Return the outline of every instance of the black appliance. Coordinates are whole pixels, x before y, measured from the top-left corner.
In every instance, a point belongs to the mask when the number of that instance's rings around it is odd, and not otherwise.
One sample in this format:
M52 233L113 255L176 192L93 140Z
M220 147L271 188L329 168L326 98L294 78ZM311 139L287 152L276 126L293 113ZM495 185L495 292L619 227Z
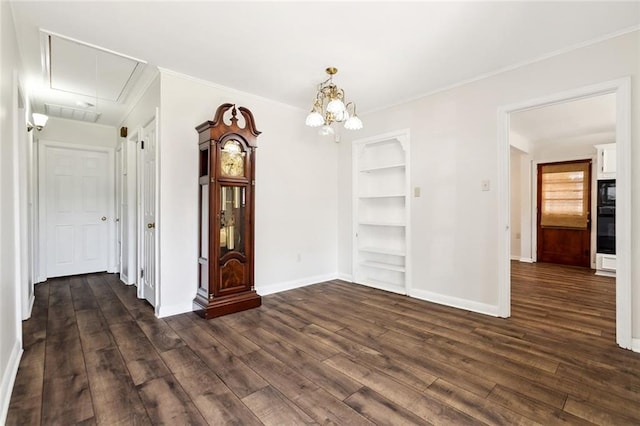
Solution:
M616 182L614 178L611 180L598 180L597 215L597 252L605 254L615 254L615 212L616 190Z

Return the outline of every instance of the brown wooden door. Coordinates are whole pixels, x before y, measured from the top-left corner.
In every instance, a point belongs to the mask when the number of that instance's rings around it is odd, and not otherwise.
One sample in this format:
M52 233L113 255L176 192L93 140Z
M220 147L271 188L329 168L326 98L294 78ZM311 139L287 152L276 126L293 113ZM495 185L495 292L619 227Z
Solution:
M591 195L591 160L582 160L578 161L538 164L537 187L537 261L584 267L590 267L591 222L590 217Z

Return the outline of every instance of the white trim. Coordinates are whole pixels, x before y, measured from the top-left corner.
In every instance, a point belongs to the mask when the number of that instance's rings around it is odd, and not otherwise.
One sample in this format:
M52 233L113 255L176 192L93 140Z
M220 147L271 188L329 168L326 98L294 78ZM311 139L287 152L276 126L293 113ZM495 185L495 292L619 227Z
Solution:
M157 318L161 318L190 312L194 311L192 301L191 301L180 304L172 305L162 307L157 305L155 310L155 314Z
M334 274L322 275L312 276L294 280L266 285L256 285L255 289L258 294L262 296L273 294L294 289L337 279L340 279Z
M161 295L161 243L161 234L162 230L161 217L161 181L160 177L161 161L160 155L161 147L160 122L160 108L156 106L154 117L156 145L155 154L155 188L156 192L155 199L155 221L156 225L155 230L155 254L154 252L155 259L154 263L155 271L155 282L154 286L155 290L156 315L160 317L160 307L162 302Z
M522 257L518 259L520 262L527 263L534 263L534 260L531 258L522 258Z
M128 276L121 272L120 275L120 281L124 284L128 286L135 284L136 284L134 280L131 280Z
M97 50L111 54L140 63L144 65L147 64L147 61L134 57L112 50L105 48L89 43L70 37L42 28L39 29L41 35L47 36L49 35L69 41L84 46Z
M632 341L631 350L634 352L640 353L640 339L638 338L633 338Z
M97 146L86 145L48 140L39 140L38 147L38 209L39 219L38 248L40 264L38 282L42 282L46 281L48 277L47 266L46 231L46 194L43 190L46 186L46 157L45 153L47 148L61 148L79 151L102 152L107 154L108 186L107 192L112 195L108 198L107 212L108 210L108 217L116 218L115 193L115 147ZM107 272L113 273L117 271L115 264L116 250L115 220L108 221L107 236Z
M499 184L499 226L498 230L499 306L500 316L510 316L510 268L509 255L510 251L509 214L510 209L509 178L509 117L511 113L609 93L616 93L617 188L616 231L617 274L616 281L616 342L621 348L630 349L632 344L632 298L631 275L631 137L631 77L625 78L603 82L509 105L499 107L497 112L498 126Z
M379 107L369 110L363 110L360 115L366 115L381 111L424 98L478 81L511 71L564 54L586 47L633 32L640 30L640 25L636 25L612 33L567 47L539 56L535 58L529 59L504 67L467 79L445 86L384 106Z
M0 383L0 424L5 424L12 392L23 352L20 341L16 339L7 364L7 367L3 373L1 382Z
M510 258L510 260L515 260L519 261L520 259L520 257L515 255L511 255Z
M496 317L500 316L498 306L486 304L466 299L459 298L418 289L413 289L409 294L409 296L426 301L469 311L488 315Z
M353 279L352 274L340 273L337 274L337 279L339 279L348 282L353 282Z

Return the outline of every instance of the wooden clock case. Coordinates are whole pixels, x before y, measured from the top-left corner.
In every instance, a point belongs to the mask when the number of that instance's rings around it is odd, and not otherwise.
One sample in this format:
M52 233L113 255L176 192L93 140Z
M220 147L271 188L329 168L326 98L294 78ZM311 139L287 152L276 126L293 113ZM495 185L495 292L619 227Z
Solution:
M254 288L255 158L256 141L259 134L252 114L248 109L225 103L217 108L213 121L207 121L196 127L199 137L199 240L198 273L199 283L193 309L206 319L212 318L260 306L262 298L255 292ZM237 114L238 110L243 117L245 126L239 127ZM230 166L225 162L234 157L237 163ZM225 114L230 115L230 124L225 124Z

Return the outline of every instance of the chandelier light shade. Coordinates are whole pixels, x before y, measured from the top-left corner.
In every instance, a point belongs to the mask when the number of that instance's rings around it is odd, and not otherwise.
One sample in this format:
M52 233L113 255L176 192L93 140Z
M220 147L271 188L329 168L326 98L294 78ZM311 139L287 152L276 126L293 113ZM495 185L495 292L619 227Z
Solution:
M334 67L328 67L325 72L329 75L329 78L318 85L317 91L312 108L306 119L305 124L311 127L321 127L320 134L326 135L334 133L331 124L334 122L344 123L344 127L349 130L359 130L364 126L356 113L356 105L352 102L346 102L344 90L338 87L333 82L333 76L339 71Z

